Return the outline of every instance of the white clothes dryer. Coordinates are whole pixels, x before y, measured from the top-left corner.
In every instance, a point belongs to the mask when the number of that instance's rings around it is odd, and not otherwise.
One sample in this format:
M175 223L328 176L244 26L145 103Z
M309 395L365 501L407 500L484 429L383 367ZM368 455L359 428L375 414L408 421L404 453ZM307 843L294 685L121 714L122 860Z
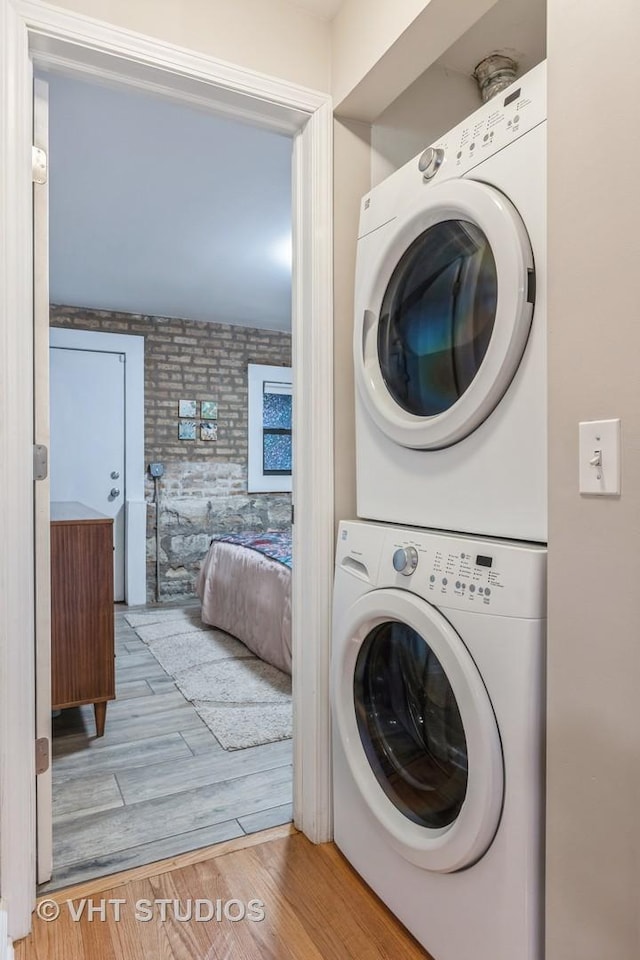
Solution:
M541 542L547 540L546 451L546 66L542 63L378 186L363 199L357 252L354 339L357 457L357 514L364 518Z
M546 547L353 521L340 524L336 563L332 668L333 754L335 841L357 871L437 960L542 960L545 636L546 632Z

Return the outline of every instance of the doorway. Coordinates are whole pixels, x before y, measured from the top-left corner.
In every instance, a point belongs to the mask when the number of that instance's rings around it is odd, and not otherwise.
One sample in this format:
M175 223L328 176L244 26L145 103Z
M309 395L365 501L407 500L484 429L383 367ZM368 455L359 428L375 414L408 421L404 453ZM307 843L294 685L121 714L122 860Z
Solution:
M0 295L6 323L2 361L7 421L18 423L33 409L33 336L24 318L31 315L32 290L31 249L31 179L26 160L31 146L31 62L53 60L71 69L102 73L119 82L149 83L175 97L193 97L213 108L238 108L270 127L289 130L294 136L295 193L294 198L296 284L294 294L294 350L299 356L297 402L294 418L294 440L299 470L294 495L297 510L307 521L294 529L294 552L314 557L314 567L293 577L293 642L295 647L305 617L305 657L298 657L294 681L296 706L295 822L316 842L331 837L329 713L328 689L329 625L333 546L333 508L331 304L331 110L329 98L139 36L34 1L25 15L9 4L2 8L6 29L2 69L6 82L0 85L1 160L7 175L0 185L7 230L16 239L1 263ZM3 706L0 826L3 854L0 864L0 887L13 891L8 913L10 934L18 939L28 931L35 887L34 764L33 758L35 658L27 641L35 619L28 615L33 597L33 514L31 436L17 429L2 434L2 457L13 466L8 479L12 510L6 524L4 571L8 590L4 613L7 623L24 625L11 633L2 655L0 702Z
M291 232L291 138L125 88L117 90L50 72L38 76L49 91L50 374L52 531L57 549L52 552L52 644L53 708L64 707L54 721L52 747L53 875L40 892L92 879L291 819L290 635L285 652L275 648L290 621L290 579L279 593L280 578L269 569L268 604L250 609L257 587L249 563L268 529L291 552L291 260L286 255ZM71 597L55 572L73 563L76 538L88 536L88 519L69 512L70 500L113 521L116 602L124 600L124 508L151 463L146 478L146 609L115 609L115 701L112 672L79 678L69 648L84 650L73 626L95 616L82 591L98 558L86 555ZM194 583L213 537L230 534L252 539L231 576L221 578L217 556L207 568L207 605L194 606ZM289 396L259 389L265 404L252 416L247 394L254 365L246 361L270 360L270 382L286 372ZM125 449L127 426L134 402L144 405L144 451ZM257 484L247 462L247 427L257 427L260 464L266 460L268 486ZM89 641L94 661L110 658L97 616ZM134 353L139 359L139 390L125 389ZM94 727L92 698L101 697L106 722ZM66 543L60 544L59 501L65 502ZM242 551L226 539L215 551ZM67 595L62 629L59 603Z

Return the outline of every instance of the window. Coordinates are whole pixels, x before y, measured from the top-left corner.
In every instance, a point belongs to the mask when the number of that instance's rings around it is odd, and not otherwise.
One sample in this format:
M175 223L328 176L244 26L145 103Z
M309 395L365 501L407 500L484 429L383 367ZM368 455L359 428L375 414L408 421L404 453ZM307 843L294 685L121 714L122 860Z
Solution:
M289 492L292 488L291 478L292 470L292 373L290 367L248 364L248 492Z

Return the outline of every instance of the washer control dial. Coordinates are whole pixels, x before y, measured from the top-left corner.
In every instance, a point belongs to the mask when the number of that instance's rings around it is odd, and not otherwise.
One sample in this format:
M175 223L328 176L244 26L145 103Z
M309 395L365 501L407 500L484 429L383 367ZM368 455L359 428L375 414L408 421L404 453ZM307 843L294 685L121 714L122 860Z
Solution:
M405 548L400 548L395 551L393 555L393 566L396 571L404 576L409 576L413 574L417 567L418 563L418 555L417 550L410 546Z
M444 149L429 147L421 155L418 163L419 169L423 174L424 180L429 180L433 178L442 164L444 157Z

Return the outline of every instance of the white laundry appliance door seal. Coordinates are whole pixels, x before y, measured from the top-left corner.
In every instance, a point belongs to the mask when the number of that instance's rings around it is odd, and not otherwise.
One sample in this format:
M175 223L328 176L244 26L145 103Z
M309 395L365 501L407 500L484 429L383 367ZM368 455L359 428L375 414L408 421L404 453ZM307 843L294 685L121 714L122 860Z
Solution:
M448 621L431 605L408 591L390 588L374 590L359 598L336 624L335 651L332 673L334 717L349 769L362 797L394 848L409 861L427 870L446 873L460 870L477 862L491 845L499 824L504 797L504 773L501 743L495 715L485 686L473 659L462 640ZM418 669L424 665L424 651L429 655L454 697L466 748L466 781L461 804L452 822L432 828L413 819L401 808L403 792L415 777L415 766L408 769L408 779L397 764L393 768L393 745L388 749L402 725L407 725L402 709L387 725L387 731L395 726L397 731L381 743L382 762L392 767L392 780L400 784L399 791L389 793L372 756L371 742L361 734L363 716L368 707L356 696L357 678L364 647L382 626L383 632L396 624L411 628L415 642L422 641L425 651L417 650ZM371 700L368 706L373 725L379 722L379 704ZM386 689L388 677L378 676L379 689ZM423 792L431 789L424 777L418 785ZM426 727L431 723L428 710L422 716ZM422 734L429 741L429 732L426 728L417 738Z
M366 246L368 237L359 240L359 255L371 258L359 272L354 333L355 380L366 408L378 428L396 444L417 449L438 449L455 444L475 430L500 403L519 366L532 324L535 281L533 256L527 231L515 207L500 191L480 181L457 179L426 187L427 195L384 227L379 235L387 239L373 252Z

